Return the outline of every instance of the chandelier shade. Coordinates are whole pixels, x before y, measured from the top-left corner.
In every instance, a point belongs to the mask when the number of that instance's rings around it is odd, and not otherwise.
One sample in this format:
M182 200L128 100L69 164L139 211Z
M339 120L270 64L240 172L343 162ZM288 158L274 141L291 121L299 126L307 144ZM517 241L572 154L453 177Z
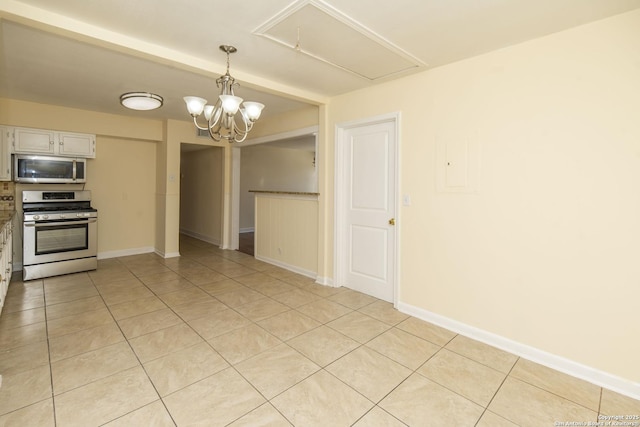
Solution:
M234 46L223 45L219 47L227 56L227 73L216 80L217 87L220 88L220 94L214 105L209 105L206 99L194 96L184 96L187 110L192 117L196 127L201 130L207 130L211 138L217 141L226 140L231 143L244 141L255 123L260 117L264 105L258 102L246 101L234 94L234 86L238 85L229 72L229 55L237 51ZM201 125L197 119L204 113L206 124Z
M183 98L186 103L188 111L190 115L198 117L203 111L208 100L193 96L188 96Z

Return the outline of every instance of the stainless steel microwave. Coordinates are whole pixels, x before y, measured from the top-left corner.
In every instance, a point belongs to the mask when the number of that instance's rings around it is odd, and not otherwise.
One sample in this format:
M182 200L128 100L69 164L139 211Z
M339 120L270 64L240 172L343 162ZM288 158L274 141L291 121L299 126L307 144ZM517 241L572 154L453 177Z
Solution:
M28 155L15 155L14 164L14 181L24 183L82 183L86 182L86 159L82 158L51 157L47 156Z

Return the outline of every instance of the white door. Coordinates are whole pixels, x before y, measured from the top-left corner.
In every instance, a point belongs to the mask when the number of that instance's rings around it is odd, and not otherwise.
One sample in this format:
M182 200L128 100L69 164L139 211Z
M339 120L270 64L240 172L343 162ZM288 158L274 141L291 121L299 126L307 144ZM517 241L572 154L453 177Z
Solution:
M396 120L364 124L343 129L339 136L341 170L338 186L340 192L341 204L339 208L338 241L339 284L389 302L394 302L396 234L395 220L396 212Z

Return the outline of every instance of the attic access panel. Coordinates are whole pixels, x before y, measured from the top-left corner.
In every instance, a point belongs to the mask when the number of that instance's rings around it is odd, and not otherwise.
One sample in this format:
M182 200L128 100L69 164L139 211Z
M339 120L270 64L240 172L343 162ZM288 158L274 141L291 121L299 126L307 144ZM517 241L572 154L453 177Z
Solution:
M425 65L419 60L336 9L318 0L302 0L293 4L255 30L253 32L328 64L372 81L405 72Z

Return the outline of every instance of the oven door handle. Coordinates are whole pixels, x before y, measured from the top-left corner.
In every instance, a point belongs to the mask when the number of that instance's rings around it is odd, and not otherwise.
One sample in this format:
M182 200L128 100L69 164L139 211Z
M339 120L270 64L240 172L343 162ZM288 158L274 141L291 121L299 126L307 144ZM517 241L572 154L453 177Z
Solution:
M74 225L78 225L89 224L97 222L97 218L93 218L86 220L71 220L63 222L24 222L24 227L36 227L55 226Z

